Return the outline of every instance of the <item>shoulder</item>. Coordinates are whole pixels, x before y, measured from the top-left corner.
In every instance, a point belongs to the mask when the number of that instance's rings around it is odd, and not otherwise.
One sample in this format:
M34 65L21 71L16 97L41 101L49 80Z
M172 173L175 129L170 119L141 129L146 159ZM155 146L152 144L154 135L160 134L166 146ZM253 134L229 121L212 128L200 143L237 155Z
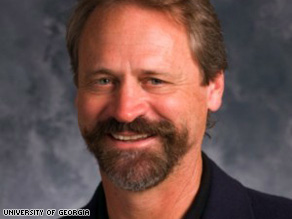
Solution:
M205 214L206 215L205 219L213 218L222 219L228 218L245 219L292 219L292 200L285 198L263 193L246 187L236 180L228 175L215 164L212 160L208 159L208 165L212 172L210 192Z
M292 218L292 200L285 198L273 195L266 194L252 189L247 189L248 196L250 197L251 203L255 218L258 219L264 219L268 218L279 219L288 219Z

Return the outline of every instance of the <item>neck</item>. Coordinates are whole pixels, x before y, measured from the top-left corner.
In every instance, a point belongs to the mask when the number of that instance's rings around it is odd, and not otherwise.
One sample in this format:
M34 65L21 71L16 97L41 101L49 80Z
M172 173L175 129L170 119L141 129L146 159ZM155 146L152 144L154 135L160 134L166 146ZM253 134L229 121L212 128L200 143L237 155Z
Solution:
M114 186L102 172L101 173L106 198L108 214L110 219L125 219L123 218L132 219L137 218L141 219L146 218L158 218L162 219L167 218L182 218L190 206L194 199L199 188L202 172L202 157L198 147L197 150L189 151L169 177L158 185L150 189L140 192L133 192L122 190Z

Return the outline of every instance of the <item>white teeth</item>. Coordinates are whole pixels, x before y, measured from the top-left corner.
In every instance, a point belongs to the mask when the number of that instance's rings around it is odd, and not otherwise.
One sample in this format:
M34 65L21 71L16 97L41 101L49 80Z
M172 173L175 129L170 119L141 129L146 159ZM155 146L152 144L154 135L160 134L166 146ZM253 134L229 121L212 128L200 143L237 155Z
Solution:
M127 141L142 139L147 138L148 136L147 134L143 134L128 136L120 135L116 134L112 134L113 137L118 140Z

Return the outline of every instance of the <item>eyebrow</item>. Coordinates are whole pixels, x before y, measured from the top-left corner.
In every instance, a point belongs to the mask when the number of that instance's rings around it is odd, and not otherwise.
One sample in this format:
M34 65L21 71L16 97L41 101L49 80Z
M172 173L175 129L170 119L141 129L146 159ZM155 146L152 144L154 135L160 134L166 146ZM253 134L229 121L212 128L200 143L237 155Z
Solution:
M111 70L106 68L101 67L101 68L96 69L98 70L94 70L86 72L85 77L88 81L91 77L92 78L98 75L107 75L111 76L115 75L114 71Z
M91 72L89 72L89 75L106 74L110 74L110 75L114 74L114 71L111 70L106 68L100 68Z
M98 70L91 71L87 73L87 77L93 77L93 76L102 74L106 75L110 75L112 76L117 74L119 72L116 72L107 68L102 67L100 68L96 69ZM151 76L166 75L166 76L171 75L167 72L151 70L140 70L137 72L140 72L139 75L147 75Z
M171 75L167 72L160 72L152 70L142 70L142 74L149 75Z

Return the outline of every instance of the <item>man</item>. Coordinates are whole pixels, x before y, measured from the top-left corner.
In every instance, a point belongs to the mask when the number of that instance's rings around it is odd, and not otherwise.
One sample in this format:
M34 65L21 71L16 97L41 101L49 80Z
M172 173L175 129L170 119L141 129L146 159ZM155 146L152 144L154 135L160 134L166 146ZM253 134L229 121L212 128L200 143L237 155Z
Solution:
M90 150L98 160L102 181L90 203L84 207L90 209L92 218L196 218L213 219L292 218L292 202L286 199L262 194L246 188L223 172L205 155L201 153L201 145L205 131L210 123L208 115L220 108L224 87L224 77L223 73L227 66L225 50L218 20L211 4L206 0L81 0L70 21L67 34L67 43L73 69L75 82L78 89L76 100L80 130Z

